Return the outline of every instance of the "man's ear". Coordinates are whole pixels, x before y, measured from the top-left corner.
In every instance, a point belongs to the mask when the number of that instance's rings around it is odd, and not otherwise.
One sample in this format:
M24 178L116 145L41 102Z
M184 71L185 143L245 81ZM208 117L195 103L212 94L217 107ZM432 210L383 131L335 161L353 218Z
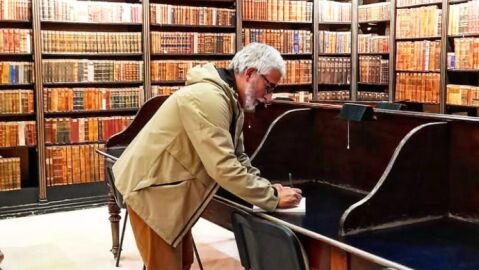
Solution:
M246 79L246 81L249 81L252 76L257 70L256 68L251 67L247 67L244 72Z

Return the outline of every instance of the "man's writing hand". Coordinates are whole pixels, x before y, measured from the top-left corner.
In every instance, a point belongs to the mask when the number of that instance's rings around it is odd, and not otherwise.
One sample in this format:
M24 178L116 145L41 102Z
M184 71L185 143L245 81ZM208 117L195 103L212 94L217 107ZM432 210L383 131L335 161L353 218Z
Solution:
M276 188L278 192L279 202L277 207L280 208L291 208L296 206L300 203L302 196L302 192L300 189L283 186L279 186L279 187L275 185Z

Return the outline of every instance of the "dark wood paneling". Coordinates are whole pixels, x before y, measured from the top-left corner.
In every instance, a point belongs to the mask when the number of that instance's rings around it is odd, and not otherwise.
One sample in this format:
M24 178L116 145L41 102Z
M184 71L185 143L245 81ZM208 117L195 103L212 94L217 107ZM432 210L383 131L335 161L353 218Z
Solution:
M479 220L479 128L479 124L471 122L460 122L452 122L450 140L451 149L449 177L450 212L454 215L462 216L463 218Z
M351 211L344 222L343 230L346 233L352 230L381 225L381 224L431 216L446 216L448 203L447 176L449 147L448 142L448 125L443 121L442 124L424 126L416 131L412 131L409 135L403 146L398 147L399 152L396 159L389 164L391 170L387 171L378 189L363 203Z

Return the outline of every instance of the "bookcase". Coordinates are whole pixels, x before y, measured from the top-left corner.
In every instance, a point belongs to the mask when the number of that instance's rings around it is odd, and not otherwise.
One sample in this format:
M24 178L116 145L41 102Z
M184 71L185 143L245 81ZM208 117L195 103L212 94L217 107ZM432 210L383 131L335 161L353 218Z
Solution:
M0 197L0 206L13 207L36 202L39 187L38 174L38 159L36 135L36 117L38 113L35 108L35 98L36 94L34 70L34 53L32 9L32 3L28 0L11 0L0 2L0 117L0 192L5 195Z
M238 33L235 1L197 1L193 0L183 1L151 0L149 7L150 48L151 74L151 96L162 95L169 95L185 83L188 69L200 63L211 61L218 67L227 67L236 50Z
M478 116L479 98L479 1L449 1L448 4L449 11L447 23L447 32L444 45L446 52L446 69L444 73L445 79L444 99L445 106L444 111L447 113L460 113L471 116Z
M190 0L184 1L162 0L104 0L100 1L48 0L0 0L0 86L0 217L65 208L70 209L88 204L104 203L106 190L101 160L93 151L102 147L108 137L126 127L143 102L154 96L170 94L185 84L187 70L199 63L212 61L219 67L226 67L237 50L254 41L268 43L280 51L287 63L287 76L281 81L277 91L286 93L297 101L334 102L358 101L365 102L391 101L405 103L408 110L464 114L478 117L479 94L479 0L334 0Z
M316 55L318 62L316 71L318 79L318 100L322 101L335 100L350 100L354 98L357 78L354 76L356 68L355 63L356 57L355 53L357 47L353 39L356 28L352 26L356 20L353 18L358 14L353 7L353 2L348 0L342 1L335 1L321 0L316 2L317 6L315 13L317 16L317 26L318 24L317 39L318 49Z
M313 1L301 0L262 0L258 1L248 0L241 0L241 12L242 46L246 45L252 42L260 42L268 44L276 48L281 54L286 61L287 75L279 82L277 91L282 92L303 92L307 95L301 95L301 101L306 101L311 99L313 91L313 36L314 31L313 22Z
M358 7L358 33L357 37L358 49L358 71L357 100L361 101L365 100L370 101L390 101L389 95L392 91L392 84L390 84L390 72L394 67L393 57L394 47L391 46L391 19L394 15L391 1L375 0L360 0Z

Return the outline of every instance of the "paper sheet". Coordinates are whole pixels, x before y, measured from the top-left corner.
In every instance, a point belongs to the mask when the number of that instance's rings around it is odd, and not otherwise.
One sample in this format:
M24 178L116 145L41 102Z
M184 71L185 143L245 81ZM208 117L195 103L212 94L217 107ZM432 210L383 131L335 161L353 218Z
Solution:
M304 197L303 196L300 202L296 207L284 209L277 209L272 212L281 213L294 213L301 214L306 212L306 198ZM267 211L261 208L254 205L253 208L253 212L267 212Z

